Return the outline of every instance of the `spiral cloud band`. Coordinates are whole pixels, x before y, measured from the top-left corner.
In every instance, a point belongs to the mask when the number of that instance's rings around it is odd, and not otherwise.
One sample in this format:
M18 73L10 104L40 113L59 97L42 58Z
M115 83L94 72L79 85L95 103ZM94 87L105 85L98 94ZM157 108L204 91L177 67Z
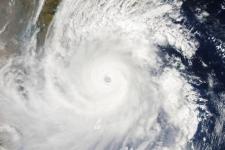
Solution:
M181 2L167 2L152 0L88 0L62 0L50 28L43 48L44 54L38 59L29 53L24 56L17 57L2 68L1 73L2 81L1 85L3 90L0 94L0 115L1 119L0 128L0 149L9 150L87 150L91 149L102 150L125 150L132 149L143 150L147 149L158 150L174 150L187 149L197 129L198 121L195 101L198 97L193 88L182 74L174 66L167 67L160 56L160 47L169 46L174 47L183 54L186 58L190 58L195 52L197 44L194 40L190 40L191 35L184 27L174 24L169 18L178 19L182 17L179 13ZM22 86L24 90L18 90L18 85ZM22 67L17 67L15 63L20 63Z

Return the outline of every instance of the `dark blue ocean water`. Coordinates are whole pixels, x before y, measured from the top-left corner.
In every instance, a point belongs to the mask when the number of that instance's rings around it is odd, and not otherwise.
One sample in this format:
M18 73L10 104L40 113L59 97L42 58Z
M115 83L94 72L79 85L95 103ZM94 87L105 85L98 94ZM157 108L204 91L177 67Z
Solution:
M186 59L178 52L172 49L166 50L172 55L176 55L176 57L180 57L182 61L187 67L186 73L199 78L198 82L192 82L192 84L199 92L202 98L206 100L206 102L199 101L198 103L206 106L206 109L199 108L200 113L199 116L202 120L199 125L196 133L194 137L191 145L197 149L204 150L225 150L225 98L221 95L225 95L225 1L221 0L188 0L183 3L181 11L184 16L185 16L183 20L177 23L185 25L190 31L194 33L200 44L199 48L194 56L191 60ZM204 20L200 20L196 16L203 11L208 12L208 16Z

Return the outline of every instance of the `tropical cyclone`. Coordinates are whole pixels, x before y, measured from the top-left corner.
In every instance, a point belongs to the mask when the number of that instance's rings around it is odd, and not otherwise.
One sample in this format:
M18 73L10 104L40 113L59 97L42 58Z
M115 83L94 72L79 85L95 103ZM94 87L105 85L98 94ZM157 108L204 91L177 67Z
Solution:
M163 150L186 149L197 128L198 122L195 101L198 97L193 88L180 73L176 68L166 67L160 57L160 46L172 46L177 48L190 58L198 45L190 39L191 36L184 27L178 27L165 16L172 16L176 18L179 11L180 2L169 3L158 1L95 0L91 1L79 0L63 0L50 27L44 46L44 54L40 61L37 61L38 68L33 67L32 64L27 64L31 69L24 86L27 91L27 104L22 104L24 97L18 96L10 96L16 102L14 107L8 107L9 100L1 100L0 113L5 119L6 124L9 124L19 131L20 141L20 147L25 150L35 150L64 149L68 150L81 149L110 149L114 150L121 149L146 149ZM178 36L182 39L182 43L175 43L169 38ZM29 121L34 123L26 127L21 125ZM19 111L21 115L16 118L7 116L16 115ZM17 92L12 86L8 88Z

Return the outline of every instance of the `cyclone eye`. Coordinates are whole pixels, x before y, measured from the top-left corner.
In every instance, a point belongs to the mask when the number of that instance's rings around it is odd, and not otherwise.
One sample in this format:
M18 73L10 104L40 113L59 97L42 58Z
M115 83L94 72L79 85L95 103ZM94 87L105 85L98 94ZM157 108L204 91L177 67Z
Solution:
M107 75L105 75L104 80L105 83L110 83L111 81L111 77Z

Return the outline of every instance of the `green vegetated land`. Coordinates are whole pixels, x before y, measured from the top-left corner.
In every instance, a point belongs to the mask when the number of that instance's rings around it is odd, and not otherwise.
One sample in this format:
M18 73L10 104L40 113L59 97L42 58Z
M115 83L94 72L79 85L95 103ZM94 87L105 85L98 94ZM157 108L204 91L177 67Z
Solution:
M40 27L40 31L38 37L38 45L42 45L44 41L45 36L47 32L48 27L52 20L57 9L57 7L59 4L61 0L45 0L45 3L42 9L41 13L39 17L38 24L39 29Z

